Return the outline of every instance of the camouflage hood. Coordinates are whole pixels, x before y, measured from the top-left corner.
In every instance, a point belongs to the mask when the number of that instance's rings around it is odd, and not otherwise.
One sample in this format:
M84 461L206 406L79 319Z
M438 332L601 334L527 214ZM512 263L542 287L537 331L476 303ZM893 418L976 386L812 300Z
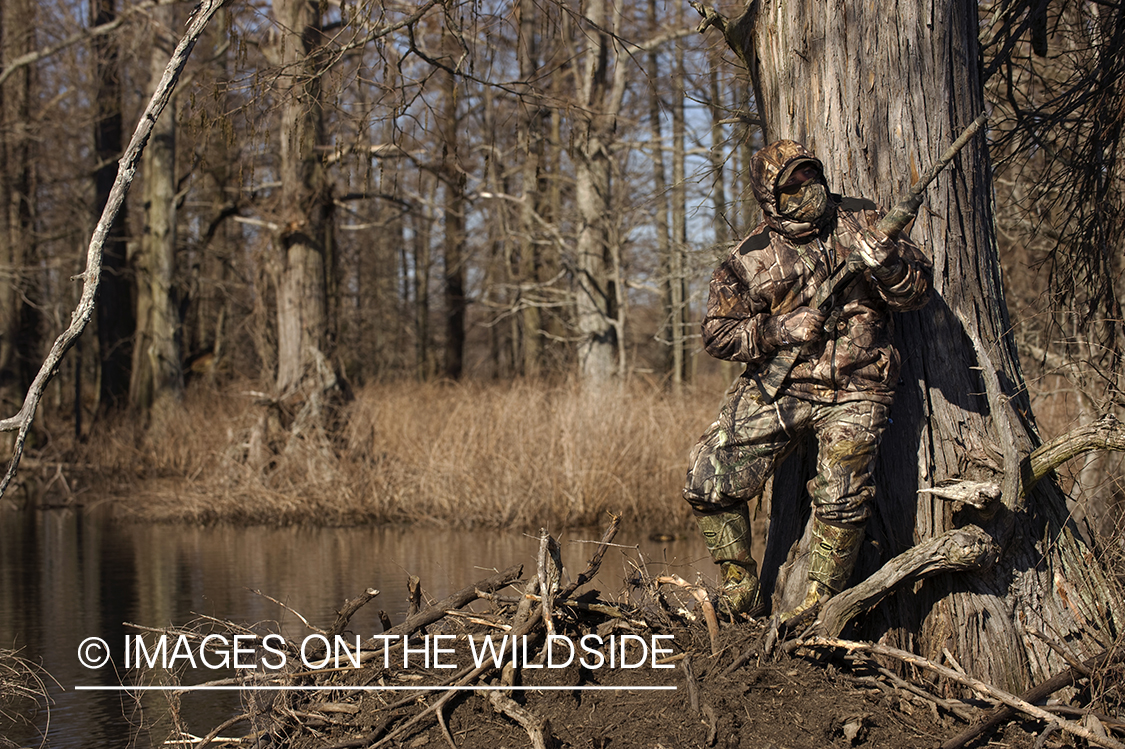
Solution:
M779 206L779 187L801 163L811 163L823 174L823 163L802 145L790 140L780 140L770 144L755 154L751 159L749 179L751 188L765 215L767 223L791 236L802 236L814 228L812 224L800 224L784 216ZM834 216L837 196L829 194L829 208L817 223L819 228Z

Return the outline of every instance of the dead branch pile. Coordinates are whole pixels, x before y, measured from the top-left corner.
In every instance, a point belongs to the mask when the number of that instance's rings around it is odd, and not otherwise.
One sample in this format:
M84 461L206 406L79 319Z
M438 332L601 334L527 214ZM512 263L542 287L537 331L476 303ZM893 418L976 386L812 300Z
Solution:
M663 720L679 725L677 740L714 747L724 733L741 731L722 695L745 693L770 669L792 675L794 662L833 664L832 673L849 680L848 691L895 695L903 705L922 705L949 737L942 749L958 749L1014 719L1045 727L1039 746L1057 730L1081 737L1093 745L1124 749L1125 721L1112 716L1125 701L1119 693L1107 701L1104 685L1121 681L1122 655L1118 650L1079 664L1023 696L1010 695L954 669L885 646L811 634L816 627L766 653L767 623L729 620L721 629L706 592L674 575L651 575L642 557L635 565L624 601L605 601L596 590L581 591L591 582L618 528L615 518L583 572L568 583L553 539L543 530L535 573L525 579L522 566L511 567L424 608L419 582L412 578L413 604L406 620L394 627L384 618L384 634L361 643L352 635L341 638L351 646L342 659L326 650L297 657L300 645L285 641L290 666L260 670L220 683L241 686L244 711L200 737L183 731L168 743L198 749L209 746L366 747L423 746L428 732L437 730L451 748L488 745L464 739L465 712L501 716L535 748L568 745L562 726L552 726L551 705L582 689L665 690L639 711L669 713ZM553 669L560 641L592 643L579 657L641 661L644 668L593 669L572 662ZM350 617L379 594L371 589L346 604L326 630L304 622L326 645L346 634ZM858 745L872 724L869 715L858 713L833 718L836 732ZM1076 696L1066 704L1043 704L1064 687ZM479 657L490 635L495 647L487 657ZM637 645L653 643L639 660ZM668 709L673 697L687 709ZM531 693L558 695L532 701ZM788 664L771 665L771 656Z

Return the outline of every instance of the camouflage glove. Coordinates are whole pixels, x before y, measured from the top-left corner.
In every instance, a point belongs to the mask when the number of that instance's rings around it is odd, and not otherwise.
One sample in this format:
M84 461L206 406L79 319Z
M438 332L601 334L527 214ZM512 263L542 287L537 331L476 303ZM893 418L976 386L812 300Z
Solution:
M822 311L809 307L801 307L789 313L772 316L762 325L762 335L768 345L778 348L820 340L824 337L824 326L827 315Z
M898 258L898 250L897 243L884 235L880 232L876 231L865 230L859 239L856 250L866 266L871 269L876 269L894 266Z

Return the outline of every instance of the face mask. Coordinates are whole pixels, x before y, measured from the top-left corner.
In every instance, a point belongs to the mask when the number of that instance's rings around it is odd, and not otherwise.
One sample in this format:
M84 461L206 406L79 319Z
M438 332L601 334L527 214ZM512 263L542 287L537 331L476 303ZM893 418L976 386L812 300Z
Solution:
M819 177L806 182L795 189L791 188L779 193L778 202L779 213L786 218L802 222L812 222L822 217L828 207L828 193L826 185Z

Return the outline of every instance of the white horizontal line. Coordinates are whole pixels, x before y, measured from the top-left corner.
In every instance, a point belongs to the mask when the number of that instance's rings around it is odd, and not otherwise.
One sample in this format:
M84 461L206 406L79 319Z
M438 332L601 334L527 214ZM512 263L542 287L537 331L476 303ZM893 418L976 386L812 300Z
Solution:
M245 690L268 691L366 691L374 692L385 691L661 691L678 690L677 686L515 686L318 686L251 685L247 686L166 686L156 685L134 686L91 686L77 685L73 688L78 691L136 692L147 691L201 692L206 691L241 691Z

